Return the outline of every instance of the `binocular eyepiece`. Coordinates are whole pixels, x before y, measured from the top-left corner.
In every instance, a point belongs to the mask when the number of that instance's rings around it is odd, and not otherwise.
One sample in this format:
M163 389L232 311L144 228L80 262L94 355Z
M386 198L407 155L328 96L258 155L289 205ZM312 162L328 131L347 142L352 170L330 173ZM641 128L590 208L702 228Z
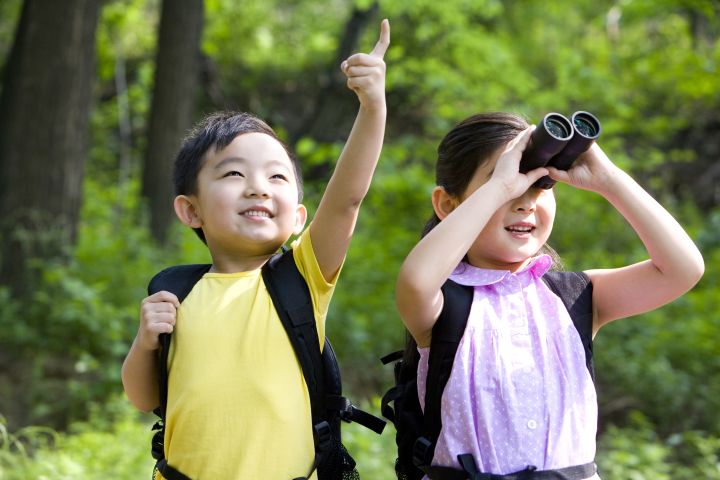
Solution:
M552 166L561 170L568 170L579 155L586 151L599 136L601 131L600 123L596 117L589 112L579 111L573 114L570 120L558 113L548 113L534 131L521 159L520 166L520 171L524 173L543 166ZM536 182L533 186L547 189L551 188L556 182L548 176L544 176Z

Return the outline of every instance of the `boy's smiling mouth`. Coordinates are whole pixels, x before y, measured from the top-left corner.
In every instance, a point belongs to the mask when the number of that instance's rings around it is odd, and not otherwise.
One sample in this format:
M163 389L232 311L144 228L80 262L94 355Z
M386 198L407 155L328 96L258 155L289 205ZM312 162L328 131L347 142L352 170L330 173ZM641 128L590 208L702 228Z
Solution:
M274 217L269 210L262 207L254 207L249 209L242 212L241 213L242 216L250 217L271 218Z

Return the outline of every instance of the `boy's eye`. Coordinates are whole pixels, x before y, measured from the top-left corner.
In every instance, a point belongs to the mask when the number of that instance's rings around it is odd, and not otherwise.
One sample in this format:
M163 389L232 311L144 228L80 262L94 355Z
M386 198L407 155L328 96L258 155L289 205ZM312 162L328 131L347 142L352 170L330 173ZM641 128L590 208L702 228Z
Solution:
M233 176L237 176L244 177L244 176L241 172L237 171L229 171L223 176L226 177Z
M272 179L287 180L287 177L283 174L277 173L279 174L275 174L270 177Z

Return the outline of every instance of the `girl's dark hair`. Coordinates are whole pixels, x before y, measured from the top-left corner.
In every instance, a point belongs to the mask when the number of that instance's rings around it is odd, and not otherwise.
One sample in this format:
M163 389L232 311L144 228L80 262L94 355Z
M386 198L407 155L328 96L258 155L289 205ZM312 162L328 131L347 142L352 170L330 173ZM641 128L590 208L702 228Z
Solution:
M443 187L448 194L458 197L465 192L478 167L491 158L496 152L529 126L528 122L522 117L516 114L501 112L477 114L467 118L455 126L447 133L438 146L438 156L436 164L436 185ZM562 269L562 262L558 254L549 245L545 244L540 252L551 255L555 269ZM426 224L422 232L423 237L439 224L440 220L434 212Z
M292 164L298 190L298 202L302 202L303 192L302 176L297 159L269 125L249 113L228 111L210 114L198 123L189 133L184 140L174 163L173 179L175 195L189 195L196 194L198 189L197 180L198 174L204 163L207 152L213 149L219 150L228 146L237 136L247 133L263 133L273 138L283 146ZM205 242L204 234L199 227L193 230Z
M438 146L438 156L436 164L436 185L443 187L448 194L459 197L466 189L478 167L490 159L495 152L506 144L529 126L526 120L519 116L511 113L496 112L477 114L467 118L458 124L447 133ZM423 237L441 221L434 213L421 233Z
M491 158L496 152L530 125L525 119L512 113L496 112L477 114L467 118L455 126L447 133L438 146L438 156L436 164L436 185L443 187L447 193L459 197L466 190L478 167ZM404 362L418 362L417 344L408 331L404 353ZM554 269L563 269L559 255L546 243L540 251L552 257ZM422 231L423 237L441 222L434 212Z

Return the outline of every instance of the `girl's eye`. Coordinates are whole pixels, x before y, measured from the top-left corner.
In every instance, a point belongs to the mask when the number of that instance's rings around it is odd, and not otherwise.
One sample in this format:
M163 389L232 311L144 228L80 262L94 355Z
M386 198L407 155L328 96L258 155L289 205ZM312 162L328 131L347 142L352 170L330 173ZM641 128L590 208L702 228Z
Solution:
M287 178L285 175L281 174L275 174L270 177L272 179L287 180Z
M237 171L228 171L224 176L224 177L235 176L244 177L244 176L241 172Z

